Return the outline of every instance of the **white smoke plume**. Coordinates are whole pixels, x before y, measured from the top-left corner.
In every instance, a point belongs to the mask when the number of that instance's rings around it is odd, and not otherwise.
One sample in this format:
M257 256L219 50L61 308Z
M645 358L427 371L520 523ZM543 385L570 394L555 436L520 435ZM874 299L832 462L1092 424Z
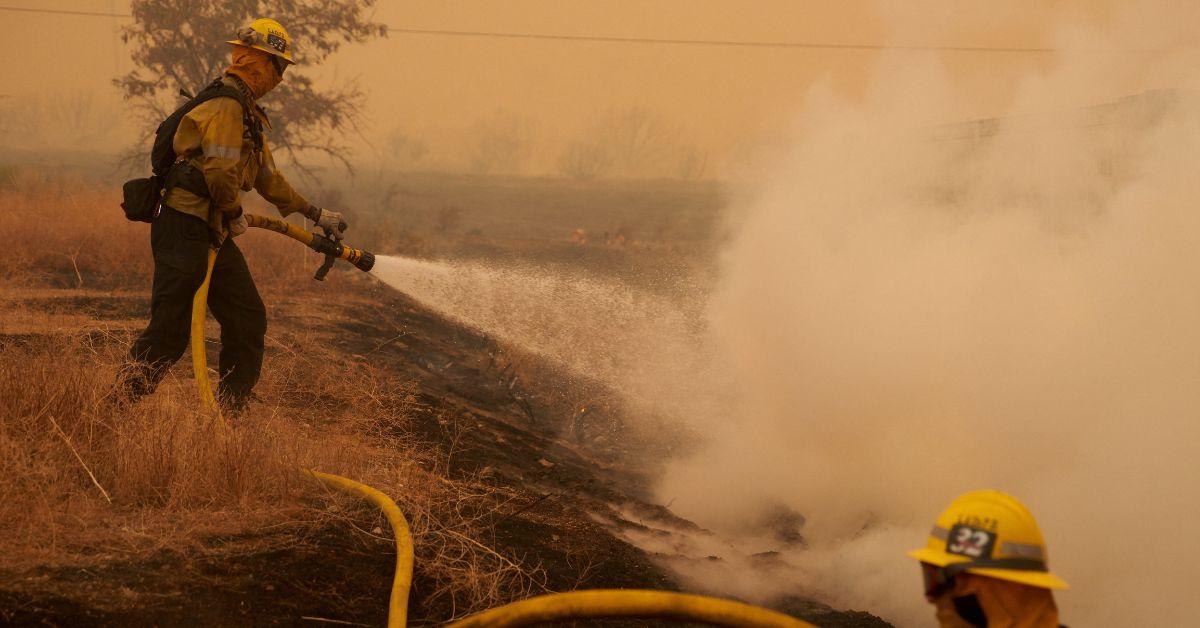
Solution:
M902 552L920 545L936 514L956 495L975 488L1000 488L1027 501L1048 538L1051 567L1074 586L1058 596L1066 624L1186 626L1200 609L1191 591L1200 545L1180 540L1177 526L1200 515L1200 289L1200 179L1195 174L1200 145L1200 100L1183 93L1152 93L1113 105L968 125L939 126L948 92L935 64L909 61L885 65L866 100L849 102L815 89L801 115L800 144L749 205L737 238L724 257L721 284L710 306L711 334L737 394L736 410L711 437L709 450L670 469L659 491L675 510L733 538L764 503L783 503L806 515L809 549L785 551L788 567L693 574L708 588L758 588L766 598L778 592L781 577L837 606L867 609L901 625L929 625L933 614L921 597L918 569ZM1057 85L1053 74L1031 79L1031 94Z
M1012 492L1030 506L1048 538L1051 568L1074 586L1057 596L1066 624L1188 626L1200 607L1191 590L1200 552L1188 529L1200 513L1200 244L1199 101L1183 92L1158 92L1093 109L1079 105L1114 100L1104 73L1145 77L1145 87L1178 85L1187 55L1153 57L1145 65L1082 63L1064 55L1026 79L999 121L952 125L961 102L937 59L908 55L883 61L867 95L848 99L814 88L798 113L797 145L753 196L734 207L737 235L723 255L719 284L700 326L674 302L647 297L616 282L381 257L376 275L449 314L623 390L633 415L683 417L709 438L704 452L672 464L658 487L663 503L716 532L714 538L635 538L648 548L689 556L719 553L723 561L672 561L694 586L760 601L787 594L815 595L835 606L865 609L903 626L931 624L932 612L922 599L917 567L902 551L922 544L932 519L956 494L987 486ZM784 505L804 515L806 545L781 546L750 527L768 505ZM1063 45L1086 48L1105 45L1074 32ZM748 556L769 549L783 550L767 563Z

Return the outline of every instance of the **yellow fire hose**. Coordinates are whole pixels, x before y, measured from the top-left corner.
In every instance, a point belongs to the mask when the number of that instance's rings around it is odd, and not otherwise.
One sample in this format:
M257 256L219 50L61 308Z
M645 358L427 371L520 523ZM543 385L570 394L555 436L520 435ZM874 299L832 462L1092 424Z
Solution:
M535 625L546 622L572 619L619 618L639 618L702 622L712 625L745 628L801 628L813 625L782 613L738 602L697 595L649 590L587 590L541 596L516 602L480 613L450 624L445 628L504 628Z
M210 248L207 260L207 268L204 280L194 295L191 314L191 350L194 375L197 382L202 406L207 410L213 412L219 412L219 408L216 402L208 376L206 357L205 336L204 326L207 310L207 299L214 264L218 250Z
M304 229L280 219L259 215L245 214L248 226L271 230L282 234L301 242L315 251L325 255L325 264L319 268L314 278L322 281L336 259L343 259L365 272L369 272L374 266L375 256L370 252L345 246L340 242Z
M373 503L380 508L392 527L396 546L397 560L389 602L388 619L387 628L405 628L407 621L407 605L412 579L414 561L412 540L406 520L395 502L385 494L371 487L348 479L344 477L312 470L304 470L305 473L326 483L342 491L355 494Z
M540 596L481 612L451 624L447 628L496 628L524 626L559 620L591 618L649 618L701 622L713 625L746 628L805 628L813 625L778 612L734 601L696 595L648 590L587 590ZM407 605L414 564L413 544L407 522L395 502L378 490L341 476L305 469L304 473L338 489L366 499L380 508L392 527L396 542L397 562L389 601L388 628L405 628L407 621ZM210 411L219 412L208 375L204 330L208 293L217 250L209 251L205 279L194 296L191 323L191 344L193 367L202 403ZM328 256L325 272L334 258L345 259L364 271L370 271L375 257L368 252L343 246L335 241L274 218L246 214L248 226L273 230L293 238ZM324 278L324 272L318 271L317 279Z
M393 530L397 554L396 567L389 601L388 628L405 628L407 621L407 605L413 570L413 545L408 525L399 507L385 494L371 487L344 477L307 469L302 472L342 491L354 494L371 502L381 509ZM210 411L219 412L208 374L205 346L205 325L209 287L218 249L209 249L205 279L194 295L191 322L191 345L193 368L203 406ZM361 269L369 271L375 260L371 253L347 247L317 234L310 233L281 220L255 215L246 215L249 226L270 229L301 241L315 250L349 261Z
M274 231L295 239L317 252L325 255L326 262L317 272L314 278L322 281L336 259L343 259L367 273L374 267L375 256L370 252L345 246L340 242L291 224L283 220L261 215L245 214L248 226ZM208 376L204 348L204 322L206 315L206 305L213 268L218 250L210 249L207 261L206 275L193 300L191 334L191 343L194 374L200 388L201 401L206 410L220 412Z

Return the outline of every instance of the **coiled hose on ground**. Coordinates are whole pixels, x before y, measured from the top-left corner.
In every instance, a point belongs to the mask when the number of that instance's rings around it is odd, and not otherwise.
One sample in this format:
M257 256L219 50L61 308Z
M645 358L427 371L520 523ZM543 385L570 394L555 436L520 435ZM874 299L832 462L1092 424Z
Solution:
M811 624L775 611L734 601L689 594L646 590L586 590L540 596L481 612L450 624L446 628L501 628L533 625L546 622L573 619L616 618L643 618L701 622L719 626L747 628L812 628ZM304 468L304 473L338 489L366 499L381 509L391 525L396 542L397 560L389 601L388 628L404 628L407 623L407 606L414 564L412 539L403 513L391 498L376 489L344 477ZM191 345L193 368L202 405L209 411L219 412L208 374L204 340L208 292L217 250L209 252L205 280L194 295L191 324ZM367 252L347 247L278 219L247 214L249 226L273 230L293 238L322 253L347 260L364 270L370 270L375 257Z

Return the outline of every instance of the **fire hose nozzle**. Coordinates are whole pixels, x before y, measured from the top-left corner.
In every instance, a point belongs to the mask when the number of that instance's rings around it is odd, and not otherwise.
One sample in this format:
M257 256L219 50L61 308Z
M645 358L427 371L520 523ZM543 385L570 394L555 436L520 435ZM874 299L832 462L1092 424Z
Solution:
M353 265L364 272L370 272L373 268L375 264L375 256L373 253L366 251L361 251L361 257L357 262L353 262Z
M331 238L305 230L279 219L246 213L249 226L267 229L286 235L303 243L316 252L325 255L325 262L316 272L313 278L322 281L337 259L343 259L365 272L371 271L375 263L375 255L371 252L349 247Z
M311 234L312 240L308 246L317 252L325 255L325 262L316 272L314 279L321 281L332 267L336 259L344 259L362 271L368 272L374 267L375 257L371 252L349 247L328 237L317 234Z

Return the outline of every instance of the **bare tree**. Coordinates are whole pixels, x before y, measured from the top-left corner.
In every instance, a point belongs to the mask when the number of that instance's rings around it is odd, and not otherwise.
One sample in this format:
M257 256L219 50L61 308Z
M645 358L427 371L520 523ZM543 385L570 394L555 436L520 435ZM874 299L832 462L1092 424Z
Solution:
M435 227L438 232L444 234L448 233L453 229L461 222L462 214L462 210L456 206L448 205L440 208L435 215L434 220Z
M612 155L608 148L595 140L584 139L570 142L560 156L558 164L560 173L578 180L592 180L602 177L608 173L612 165Z
M73 136L79 137L88 134L94 126L95 105L93 95L87 92L76 91L55 99L54 104L53 117L59 121L62 130Z
M401 128L397 127L387 134L384 140L382 149L383 165L401 169L409 168L420 162L428 152L428 147L423 140L411 133Z
M511 174L519 173L533 151L535 136L535 125L531 119L504 109L498 109L477 123L472 130L475 141L474 149L471 158L471 167L478 174L501 173Z
M645 175L664 165L678 140L679 130L667 123L659 113L644 107L632 107L621 110L612 110L603 116L598 129L611 149L617 167L623 175Z
M18 97L0 100L0 141L12 145L34 146L39 148L60 147L76 147L88 144L96 144L108 138L116 127L113 120L119 116L108 104L97 100L93 92L81 91L68 91Z
M49 124L55 128L67 144L79 145L86 144L97 144L110 136L116 126L114 121L119 115L113 110L113 104L107 100L98 101L93 92L73 91L68 93L52 95L51 105L47 107Z
M179 90L194 93L220 74L230 58L226 42L255 17L267 15L283 23L294 39L299 63L289 70L285 80L271 93L266 104L272 111L272 145L286 152L307 175L312 173L297 158L307 152L329 156L349 169L347 132L358 132L364 95L354 82L319 90L305 69L317 66L344 43L359 43L387 35L387 26L370 20L370 11L378 0L290 0L282 3L263 0L133 0L131 7L134 23L122 29L122 39L133 48L134 70L114 81L128 100L133 100L147 126L138 146L144 155L144 146L158 123L180 103Z
M686 181L697 181L703 179L707 173L708 165L708 155L694 145L680 147L677 162L677 174L679 179Z
M3 134L5 141L16 143L21 141L41 132L45 128L46 116L46 111L37 100L28 98L6 98L0 111L0 130Z

